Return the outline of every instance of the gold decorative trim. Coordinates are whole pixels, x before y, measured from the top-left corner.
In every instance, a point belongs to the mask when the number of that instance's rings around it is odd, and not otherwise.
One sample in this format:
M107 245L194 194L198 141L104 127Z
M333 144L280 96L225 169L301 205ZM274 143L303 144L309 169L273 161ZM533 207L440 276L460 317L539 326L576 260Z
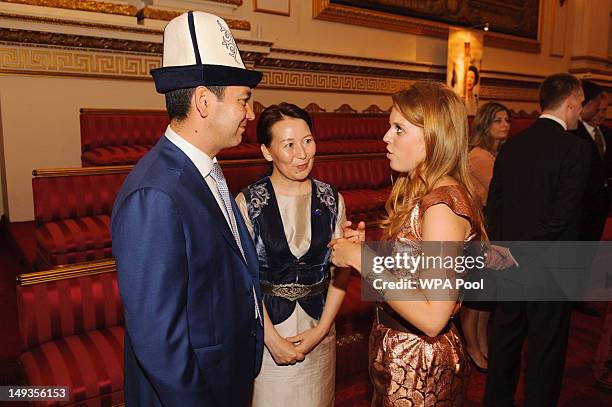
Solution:
M588 56L584 55L586 56L573 56L569 59L572 61L585 61L592 62L600 64L602 63L605 64L610 64L611 60L608 58L599 57L595 56Z
M161 65L161 58L157 56L151 56L132 54L107 53L48 48L4 46L0 44L0 72L14 74L32 74L62 76L80 76L117 79L145 79L150 80L149 71Z
M138 19L141 20L146 18L156 20L169 21L185 12L180 10L170 10L157 8L149 6L146 6L138 12ZM230 29L235 30L251 31L251 26L250 22L245 20L229 19L224 19Z
M278 10L267 9L263 8L258 5L258 0L253 0L253 10L256 12L260 12L277 15L284 16L290 16L291 6L291 0L286 0L287 2L287 12L282 11Z
M37 6L67 9L117 15L132 16L136 16L137 10L136 6L89 0L3 0L4 2Z
M158 109L125 109L103 108L80 108L79 111L80 113L100 115L111 115L115 116L125 114L125 115L144 114L150 114L163 116L167 116L167 111Z
M49 282L92 275L112 272L116 272L116 264L114 259L108 260L80 263L72 265L60 266L47 270L29 273L21 274L17 276L17 281L19 285L24 286Z
M309 113L317 113L323 112L327 111L323 108L317 105L317 104L313 102L311 103L310 103L303 109Z
M62 48L61 52L69 52L73 51L82 52L86 52L86 48L101 52L118 52L134 54L141 53L157 55L161 64L161 57L163 49L162 43L111 38L64 34L60 33L14 29L5 28L0 30L0 42L6 43L17 44L31 45L35 46L48 45Z
M359 342L366 340L365 339L364 335L358 332L356 332L351 334L338 336L336 340L336 343L338 347L342 347L351 344Z
M408 86L414 80L407 80L388 78L363 76L344 74L292 71L263 69L257 69L265 74L258 87L268 89L281 89L292 90L299 89L313 91L336 92L344 92L370 94L384 94L388 95Z
M388 110L384 110L379 107L375 104L372 104L367 108L362 111L363 113L376 114L389 114L391 110L391 106Z
M258 114L262 112L265 108L265 106L259 102L258 101L254 101L253 104L253 111Z
M32 176L36 178L71 176L98 175L121 173L128 173L133 169L133 165L123 165L119 166L107 166L93 167L71 168L36 169L32 171Z
M415 62L375 58L345 55L341 55L328 53L324 53L311 51L295 50L280 48L271 48L270 52L292 55L304 56L309 58L313 57L360 61L362 63L372 63L391 64L403 66L407 66L420 67L428 69L437 69L446 73L446 65L440 65Z
M313 18L317 19L367 27L416 35L421 35L446 39L448 35L449 24L387 13L378 11L374 11L336 4L331 4L329 0L313 0ZM498 33L486 32L483 45L532 53L540 53L540 41L531 39Z
M353 114L357 113L357 110L353 109L350 105L346 104L342 104L341 106L334 110L334 112L339 113L353 113Z
M64 19L38 16L27 16L16 14L0 12L0 17L3 18L30 23L47 23L45 24L83 27L102 30L109 30L142 34L163 35L163 30L153 29L149 28L131 27L110 24L94 23ZM37 31L28 31L32 33L41 33Z
M489 86L482 85L480 88L480 99L483 100L509 101L532 102L537 102L539 99L539 92L537 88L504 87L502 86Z
M33 177L38 178L54 177L75 176L102 175L121 173L128 173L133 169L134 165L123 165L119 166L110 166L67 168L37 169L32 172ZM323 155L315 157L315 161L323 162L345 160L360 159L381 158L385 157L385 153L356 153L354 154L328 155ZM251 159L239 159L219 160L219 164L223 167L233 168L254 165L268 164L269 162L262 158L255 158ZM118 111L119 114L127 111ZM335 113L328 113L333 115Z

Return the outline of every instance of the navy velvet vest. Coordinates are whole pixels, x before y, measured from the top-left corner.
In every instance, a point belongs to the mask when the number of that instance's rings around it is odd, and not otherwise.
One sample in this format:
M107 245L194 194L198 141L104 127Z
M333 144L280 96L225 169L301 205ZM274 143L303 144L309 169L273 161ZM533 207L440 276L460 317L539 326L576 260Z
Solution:
M338 192L329 185L312 179L311 211L297 216L309 216L311 221L311 244L309 250L300 258L295 257L291 252L287 242L278 206L270 178L265 177L243 190L246 200L249 216L254 232L254 241L257 252L260 269L260 281L272 284L285 284L292 283L311 285L329 279L330 249L326 247L333 235L338 215ZM271 320L275 325L285 320L294 312L296 302L282 297L263 294L263 300ZM325 301L327 288L321 293L298 299L299 304L312 318L320 319Z

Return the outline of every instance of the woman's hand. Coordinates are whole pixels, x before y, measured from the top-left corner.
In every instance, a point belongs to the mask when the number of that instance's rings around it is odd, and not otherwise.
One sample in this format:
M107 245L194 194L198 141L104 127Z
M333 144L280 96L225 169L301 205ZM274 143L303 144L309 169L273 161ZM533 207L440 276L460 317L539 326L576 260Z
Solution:
M343 238L347 239L353 242L357 242L357 241L361 242L365 241L365 222L361 221L358 224L356 229L351 229L352 223L351 221L346 221L343 225L343 234L344 232Z
M361 273L361 243L358 241L351 241L345 238L331 240L328 246L332 248L331 261L338 267L352 267Z
M319 324L319 326L312 328L292 337L288 337L286 341L292 342L296 350L301 353L305 355L309 353L313 349L317 346L326 335L329 330L323 329Z
M292 365L305 359L305 352L301 352L292 342L277 334L275 335L270 335L266 341L266 345L275 362L279 365Z

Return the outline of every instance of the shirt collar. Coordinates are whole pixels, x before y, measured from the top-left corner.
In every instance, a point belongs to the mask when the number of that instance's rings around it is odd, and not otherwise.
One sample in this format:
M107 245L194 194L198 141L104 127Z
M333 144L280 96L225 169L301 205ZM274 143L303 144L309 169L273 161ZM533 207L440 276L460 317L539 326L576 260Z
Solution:
M563 129L567 131L567 126L566 122L559 118L553 115L549 114L542 114L538 117L552 120L560 124L563 128Z
M213 165L217 161L216 157L212 159L206 154L178 134L168 125L164 136L177 147L186 154L196 167L204 179L205 178L210 175Z
M586 122L584 121L582 121L582 123L589 134L592 135L594 134L595 128L596 127L592 126Z

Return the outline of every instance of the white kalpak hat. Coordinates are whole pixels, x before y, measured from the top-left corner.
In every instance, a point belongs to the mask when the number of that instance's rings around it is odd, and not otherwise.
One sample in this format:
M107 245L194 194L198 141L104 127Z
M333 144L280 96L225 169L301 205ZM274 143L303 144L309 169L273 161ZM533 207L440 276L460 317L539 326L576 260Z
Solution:
M164 43L162 67L150 70L155 82L157 92L164 93L174 90L199 86L248 86L252 88L258 84L263 76L261 72L246 69L244 65L235 41L225 21L216 15L198 11L190 11L175 18L168 23L164 31Z

